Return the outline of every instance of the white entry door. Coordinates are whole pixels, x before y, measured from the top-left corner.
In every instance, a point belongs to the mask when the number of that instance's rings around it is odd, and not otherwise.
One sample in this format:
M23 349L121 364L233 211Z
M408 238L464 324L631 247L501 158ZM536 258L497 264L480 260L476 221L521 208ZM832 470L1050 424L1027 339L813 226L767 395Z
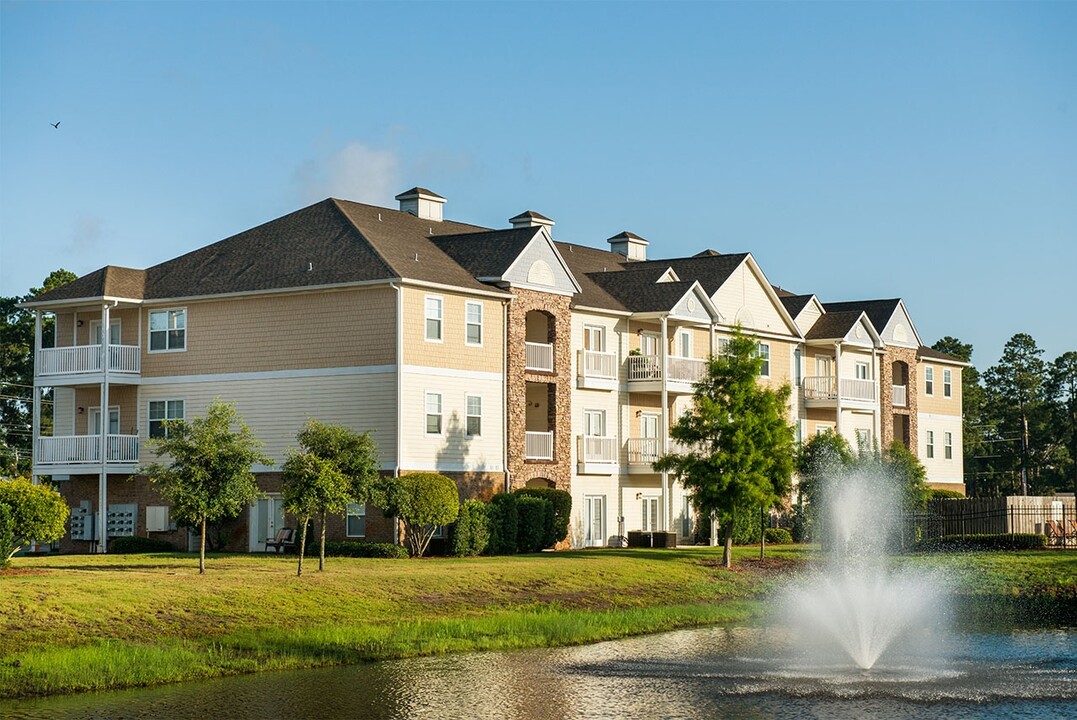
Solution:
M250 506L249 537L249 552L264 552L266 539L275 537L278 531L284 527L284 511L282 498L278 495L271 495L257 500Z
M641 530L645 532L657 532L659 529L659 506L660 498L656 496L644 496L642 499L642 515Z
M600 547L606 545L605 518L604 508L605 502L604 496L585 496L586 524L586 543L588 547Z

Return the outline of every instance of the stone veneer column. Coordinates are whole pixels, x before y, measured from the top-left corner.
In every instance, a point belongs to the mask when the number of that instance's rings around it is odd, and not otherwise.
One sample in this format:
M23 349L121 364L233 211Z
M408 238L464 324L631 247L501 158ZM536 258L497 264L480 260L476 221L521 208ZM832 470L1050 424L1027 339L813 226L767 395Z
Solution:
M915 349L895 346L887 346L881 356L880 381L880 409L881 449L888 447L894 439L893 420L895 416L907 416L909 420L909 441L911 451L917 453L917 353ZM896 409L893 404L893 362L903 361L908 367L906 398L906 407Z
M511 289L515 297L509 305L507 356L508 449L507 466L511 474L511 484L514 489L525 486L528 480L535 478L545 478L553 482L558 489L569 491L571 480L571 314L570 297L524 289ZM554 398L551 422L554 433L554 461L525 461L526 406L527 402L526 387L528 381L554 385ZM531 311L543 311L551 317L553 326L552 335L554 362L554 373L525 371L526 314Z

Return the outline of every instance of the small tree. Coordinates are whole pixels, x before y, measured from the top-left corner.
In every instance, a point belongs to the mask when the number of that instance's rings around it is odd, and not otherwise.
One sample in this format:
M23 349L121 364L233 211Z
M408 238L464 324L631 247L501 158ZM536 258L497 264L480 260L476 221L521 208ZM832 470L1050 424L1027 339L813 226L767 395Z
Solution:
M14 554L32 541L50 542L61 538L65 534L69 512L67 505L59 493L49 485L41 484L35 485L28 479L20 477L8 480L0 480L0 569L6 568Z
M210 406L205 417L188 421L174 420L165 422L167 437L150 441L159 460L141 471L157 486L161 494L173 507L173 513L181 523L200 526L199 574L205 573L206 522L236 516L261 494L250 466L256 463L268 463L272 460L259 451L261 445L238 415L233 404L223 402L218 397ZM159 461L166 455L172 460L167 466Z
M458 516L451 535L451 551L453 555L460 557L480 555L486 549L490 536L489 519L486 504L478 500L468 500L461 504Z
M386 516L397 516L404 525L405 535L411 557L421 557L425 552L438 526L453 522L458 517L459 501L456 485L451 478L435 473L416 473L395 478L384 478L380 483L380 488L377 494L377 504L382 507Z
M323 459L313 454L291 451L282 467L282 493L285 510L299 518L300 537L297 575L301 577L306 543L307 527L312 516L320 513L320 556L319 571L324 570L325 536L325 520L328 512L342 512L353 499L351 484L348 477L331 461Z
M788 385L773 389L758 382L763 360L757 355L757 342L743 334L737 329L723 353L710 359L706 376L696 384L693 407L670 430L670 436L689 448L689 452L666 454L654 463L655 471L675 471L686 488L692 491L693 504L697 511L706 515L717 515L724 528L724 566L731 567L733 520L738 513L756 513L760 507L774 504L788 493L792 472L794 432L787 420Z
M294 462L291 492L296 508L310 508L308 519L315 514L320 516L319 572L324 570L325 556L325 534L326 518L329 513L344 513L351 502L364 503L369 501L378 473L376 445L368 433L358 433L344 426L325 424L311 418L296 437L305 453L321 461L316 463L306 460ZM298 570L301 574L304 551L302 537ZM305 535L305 522L301 533Z
M925 510L931 492L926 483L927 471L915 454L900 441L895 440L884 451L881 460L883 470L899 484L902 506L907 511Z

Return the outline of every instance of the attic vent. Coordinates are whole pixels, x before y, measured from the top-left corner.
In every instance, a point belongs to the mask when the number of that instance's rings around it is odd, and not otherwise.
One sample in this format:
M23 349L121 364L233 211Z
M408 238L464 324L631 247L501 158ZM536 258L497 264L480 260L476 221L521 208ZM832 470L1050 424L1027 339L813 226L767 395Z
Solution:
M611 251L622 255L631 260L646 261L646 248L649 243L643 238L628 231L624 231L608 239L611 246Z
M908 336L904 324L899 322L894 328L893 333L893 338L895 342L904 342L908 340Z
M549 264L542 260L537 260L529 267L527 278L527 283L546 286L555 286L555 280L553 272Z
M443 221L443 206L446 201L443 197L424 188L416 187L396 196L395 199L400 202L400 210L423 219L439 222Z

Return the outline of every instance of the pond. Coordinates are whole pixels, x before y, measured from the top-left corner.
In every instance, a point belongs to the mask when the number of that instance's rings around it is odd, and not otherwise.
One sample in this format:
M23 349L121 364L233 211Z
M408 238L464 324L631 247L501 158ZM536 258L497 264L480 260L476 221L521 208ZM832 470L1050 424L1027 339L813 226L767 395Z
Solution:
M1077 716L1077 628L955 633L945 641L946 653L929 659L895 652L868 671L821 663L791 650L787 633L779 628L739 627L696 629L563 649L452 655L316 670L262 674L148 689L0 703L0 715L13 720L44 718L307 718L516 718L527 720L574 718L771 718L783 716L833 718L1072 718Z

